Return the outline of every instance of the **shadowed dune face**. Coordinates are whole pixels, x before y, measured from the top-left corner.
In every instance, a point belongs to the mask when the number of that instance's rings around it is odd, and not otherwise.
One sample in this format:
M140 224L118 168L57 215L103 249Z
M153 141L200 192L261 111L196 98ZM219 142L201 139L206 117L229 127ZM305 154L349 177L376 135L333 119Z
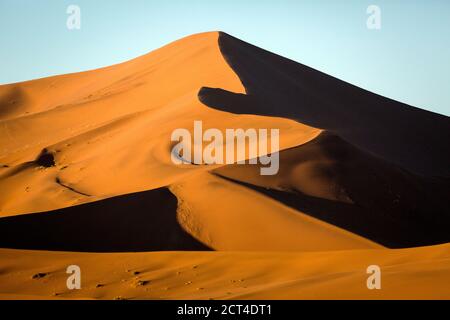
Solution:
M331 131L360 148L418 174L450 177L450 145L444 142L450 140L450 121L448 117L415 108L366 91L300 64L251 45L224 33L220 33L219 44L221 51L229 65L238 75L246 90L246 94L236 93L221 89L203 88L199 93L200 100L210 107L239 114L249 114L273 116L289 118L311 126Z
M17 295L21 297L113 299L119 297L140 299L315 298L387 298L448 297L449 245L401 250L387 249L450 242L450 183L449 118L421 110L378 96L222 33L212 32L189 36L143 56L118 65L86 72L59 76L0 87L0 249L0 267L0 299ZM280 170L276 176L260 176L260 165L175 165L171 160L174 143L170 138L174 130L184 128L192 132L193 122L201 120L205 129L280 129ZM68 290L66 268L73 263L90 270L85 273L82 290ZM383 274L383 290L366 290L367 268L372 263L387 269ZM138 252L183 250L223 252Z
M215 169L214 173L267 196L299 211L344 229L391 248L401 248L450 242L450 218L446 211L450 206L448 196L450 189L447 182L439 180L420 177L403 170L381 159L372 156L352 146L335 135L323 132L319 137L301 146L281 151L280 156L281 167L278 176L259 176L257 166L244 166L234 165Z
M149 191L121 196L86 204L48 212L0 218L0 247L7 248L87 252L120 252L194 250L210 250L185 232L177 221L177 199L168 189L162 188Z

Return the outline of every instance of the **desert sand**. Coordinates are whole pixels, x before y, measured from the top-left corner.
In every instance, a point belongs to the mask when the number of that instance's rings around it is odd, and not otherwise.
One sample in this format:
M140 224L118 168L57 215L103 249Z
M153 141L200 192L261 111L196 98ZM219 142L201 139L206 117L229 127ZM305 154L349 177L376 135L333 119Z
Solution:
M448 245L434 247L394 250L360 250L302 253L250 252L171 252L100 254L1 250L2 264L0 279L2 286L0 298L9 299L449 299L448 280L450 276L450 249ZM367 277L366 268L375 262L384 270L380 290L368 290L366 286ZM65 284L67 279L66 268L72 264L79 265L82 271L81 290L68 290ZM32 278L37 274L42 274L41 278Z
M297 63L268 52L220 32L208 32L187 37L131 61L101 69L0 86L0 249L0 293L0 299L118 299L402 299L431 298L450 299L450 288L444 284L450 281L450 216L449 147L445 142L450 136L450 118L399 103L371 93ZM280 129L280 172L274 176L260 176L258 165L175 165L171 160L171 133L178 128L192 128L195 120L201 120L206 128ZM83 270L82 289L70 291L65 287L65 267L78 264ZM366 288L366 268L373 263L383 268L383 289L373 291Z

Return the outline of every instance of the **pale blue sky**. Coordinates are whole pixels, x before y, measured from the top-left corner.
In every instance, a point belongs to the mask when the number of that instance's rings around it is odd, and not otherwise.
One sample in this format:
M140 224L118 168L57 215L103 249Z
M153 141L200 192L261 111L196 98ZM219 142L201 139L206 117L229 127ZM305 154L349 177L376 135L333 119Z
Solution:
M450 1L446 0L304 0L221 0L0 0L0 83L2 84L91 69L129 60L189 34L206 31L221 30L259 46L307 65L369 90L406 103L450 116ZM382 29L378 31L368 30L366 26L366 9L371 4L379 5L382 15ZM66 27L66 9L71 3L81 7L81 30L70 31Z

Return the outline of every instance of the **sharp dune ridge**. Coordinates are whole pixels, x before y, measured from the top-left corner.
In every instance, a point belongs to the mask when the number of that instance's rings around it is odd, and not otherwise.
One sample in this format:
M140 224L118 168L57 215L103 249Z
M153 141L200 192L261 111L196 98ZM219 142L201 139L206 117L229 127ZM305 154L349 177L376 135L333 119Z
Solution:
M228 92L224 90L204 90L201 96L204 103L208 104L212 100L219 104L210 103L212 107L241 114L246 113L281 117L293 119L307 125L333 132L350 143L362 149L399 165L417 174L450 178L450 146L441 142L450 138L450 118L442 115L410 106L367 91L288 59L279 56L244 42L225 33L220 33L219 46L227 62L240 78L246 90L246 94ZM234 103L228 103L228 99L232 99Z
M325 298L450 298L450 290L440 284L450 277L449 257L450 225L450 148L445 142L450 136L450 118L403 104L369 92L310 68L251 45L223 32L207 32L186 37L138 58L105 68L0 86L0 249L0 283L0 298L85 298L108 299L123 297L134 299ZM192 129L194 120L201 120L206 128L280 129L280 170L276 176L260 176L258 165L176 165L171 162L171 132L179 128ZM78 263L90 273L83 289L74 294L65 289L62 273L65 263ZM377 294L365 289L365 263L378 263L387 267L387 289ZM125 271L135 269L144 274L135 279ZM30 279L30 272L46 274L41 280ZM51 284L52 290L36 281Z
M350 231L390 248L401 248L450 242L450 217L446 213L450 205L448 184L438 179L421 177L404 170L399 167L352 146L337 136L328 132L323 132L316 138L300 146L280 152L281 170L276 176L260 176L257 166L231 165L213 170L217 175L253 189L299 211Z

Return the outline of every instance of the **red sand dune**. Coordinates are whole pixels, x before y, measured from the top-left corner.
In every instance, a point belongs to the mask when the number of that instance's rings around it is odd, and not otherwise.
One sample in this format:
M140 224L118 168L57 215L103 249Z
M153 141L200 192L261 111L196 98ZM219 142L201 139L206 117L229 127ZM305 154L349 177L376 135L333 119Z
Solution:
M293 298L450 298L450 290L444 284L450 277L449 227L450 175L449 118L387 99L246 43L224 33L210 32L187 37L131 61L101 69L0 86L0 248L0 288L0 298L157 298ZM201 120L205 128L280 129L280 172L274 176L260 176L258 165L174 165L171 160L171 132L178 128L192 129L194 120ZM78 264L87 271L82 289L75 292L65 289L65 264ZM378 292L367 291L365 267L376 263L384 268L384 289ZM143 271L142 279L125 272L134 268ZM47 275L41 279L32 279L32 274L41 272ZM424 247L398 250L392 248ZM142 280L146 286L135 285Z

